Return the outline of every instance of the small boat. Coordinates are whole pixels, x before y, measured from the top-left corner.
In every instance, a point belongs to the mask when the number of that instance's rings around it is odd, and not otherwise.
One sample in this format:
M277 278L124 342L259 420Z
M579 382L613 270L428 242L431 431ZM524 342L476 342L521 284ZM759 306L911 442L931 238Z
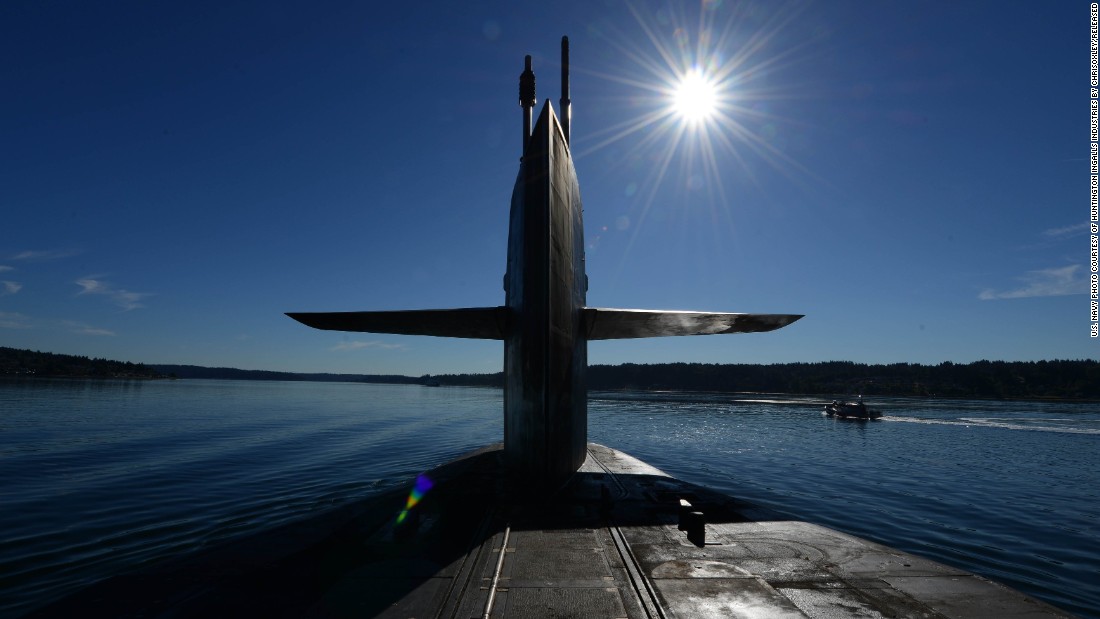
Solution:
M829 417L835 417L845 419L872 420L880 418L882 415L881 411L868 408L861 398L854 402L834 400L824 408L824 414Z

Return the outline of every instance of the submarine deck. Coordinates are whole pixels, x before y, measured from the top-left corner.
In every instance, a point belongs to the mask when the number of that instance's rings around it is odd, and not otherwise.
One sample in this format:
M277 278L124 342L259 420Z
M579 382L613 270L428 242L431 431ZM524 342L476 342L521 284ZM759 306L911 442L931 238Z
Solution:
M523 491L500 476L501 446L486 447L426 473L433 483L402 526L392 524L409 495L393 493L141 573L112 578L29 616L65 616L73 612L96 616L210 616L249 615L322 617L583 617L587 618L756 617L778 618L891 617L1072 617L1067 613L982 577L820 526L786 519L759 507L674 478L617 450L589 443L587 460L568 485L551 498L516 500Z

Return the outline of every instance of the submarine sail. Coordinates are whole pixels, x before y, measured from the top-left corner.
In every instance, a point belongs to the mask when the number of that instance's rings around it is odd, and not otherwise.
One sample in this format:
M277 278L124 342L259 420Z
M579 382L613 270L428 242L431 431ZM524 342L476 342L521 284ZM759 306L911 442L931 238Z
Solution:
M523 154L511 201L504 305L495 307L374 312L288 313L290 317L318 329L502 340L504 344L504 452L509 474L534 491L561 485L585 462L587 439L587 401L585 381L589 340L760 332L782 328L803 316L799 315L668 311L587 307L582 205L579 186L570 151L568 126L559 120L548 100L531 128L535 103L534 76L528 55L520 82L520 104L523 109ZM571 118L568 84L568 38L562 37L562 118Z

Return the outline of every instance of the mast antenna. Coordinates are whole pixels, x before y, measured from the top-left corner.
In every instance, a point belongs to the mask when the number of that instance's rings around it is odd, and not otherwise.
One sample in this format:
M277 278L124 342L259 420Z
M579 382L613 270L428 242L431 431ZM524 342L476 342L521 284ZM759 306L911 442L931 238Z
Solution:
M559 102L562 128L566 144L570 144L571 126L571 104L569 88L569 42L567 36L563 36L561 42L561 81L562 93Z
M536 104L535 85L535 76L532 70L532 59L530 55L525 55L525 71L520 75L519 92L519 103L523 110L523 133L522 138L523 152L525 153L530 138L532 127L532 115L533 109Z

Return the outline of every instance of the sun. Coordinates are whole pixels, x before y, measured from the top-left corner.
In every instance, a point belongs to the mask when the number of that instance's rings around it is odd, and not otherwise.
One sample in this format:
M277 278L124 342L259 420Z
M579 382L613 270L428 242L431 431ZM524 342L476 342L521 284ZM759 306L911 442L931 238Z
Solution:
M767 20L751 19L741 3L706 0L690 3L668 3L670 7L652 11L653 4L627 0L623 3L635 19L637 30L595 29L596 39L627 61L610 69L591 73L610 86L605 96L625 113L571 146L577 159L620 143L612 157L629 175L624 191L636 213L628 227L636 234L664 191L678 189L686 193L680 203L710 206L714 220L732 221L731 207L738 199L727 193L726 183L758 184L763 163L800 185L813 174L790 155L798 123L781 115L787 100L803 96L793 89L794 67L811 56L809 50L818 44L813 37L791 46L788 28L799 22L798 0L784 6ZM668 208L657 212L667 218ZM695 13L687 5L702 7Z
M693 69L683 75L672 92L672 107L676 114L689 123L694 124L700 123L714 117L718 107L718 96L716 84L701 71L697 69Z

